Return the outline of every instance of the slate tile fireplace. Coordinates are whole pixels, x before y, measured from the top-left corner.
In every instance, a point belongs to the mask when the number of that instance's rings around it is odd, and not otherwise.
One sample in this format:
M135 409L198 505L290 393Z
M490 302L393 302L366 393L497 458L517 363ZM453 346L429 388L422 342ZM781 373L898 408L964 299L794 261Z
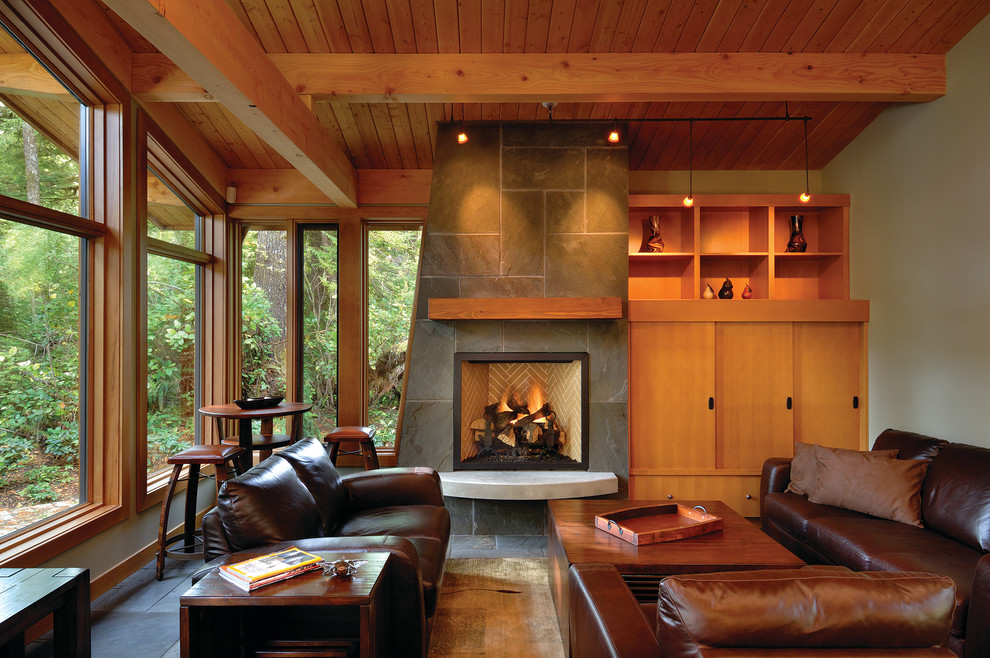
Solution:
M628 153L625 145L609 143L600 123L470 122L470 142L458 146L453 124L439 124L429 209L424 234L414 322L400 419L398 465L431 466L439 471L481 476L493 470L495 480L557 469L551 474L608 473L618 478L619 497L628 491L627 328L626 319L527 318L442 320L429 318L430 299L502 299L600 297L628 299ZM572 470L544 465L529 471L516 464L509 470L489 464L479 469L462 468L452 439L455 413L462 415L455 426L476 424L484 444L484 406L464 412L454 402L456 355L486 353L496 360L504 354L586 353L588 373L583 387L587 398L581 417L581 452ZM505 500L446 496L454 534L497 535L544 534L547 516L545 500ZM574 421L568 420L564 430L568 445L576 444ZM528 456L544 447L523 437ZM553 410L562 425L565 411Z
M454 371L453 470L515 470L588 469L589 396L588 391L589 357L587 353L456 353Z

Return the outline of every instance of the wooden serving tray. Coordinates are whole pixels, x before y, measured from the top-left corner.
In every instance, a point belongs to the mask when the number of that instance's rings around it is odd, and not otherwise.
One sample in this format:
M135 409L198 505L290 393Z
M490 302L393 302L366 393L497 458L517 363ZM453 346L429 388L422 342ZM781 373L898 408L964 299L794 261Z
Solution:
M643 545L677 540L714 532L723 529L723 519L709 514L705 511L678 504L673 503L657 505L628 508L595 516L595 526L599 529L635 545Z

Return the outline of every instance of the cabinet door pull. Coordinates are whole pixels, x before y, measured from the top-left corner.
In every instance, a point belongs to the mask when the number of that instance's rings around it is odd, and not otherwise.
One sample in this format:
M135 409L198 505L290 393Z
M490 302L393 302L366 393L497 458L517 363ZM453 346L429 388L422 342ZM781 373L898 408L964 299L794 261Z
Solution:
M792 408L792 397L788 396L786 400L786 408L789 410L793 409Z
M746 494L745 496L746 500L750 500L752 499L752 495L750 494Z
M854 410L859 408L859 400L858 396L853 396L853 406Z
M714 408L714 399L713 397L709 397L708 402L708 406L709 410L713 410Z

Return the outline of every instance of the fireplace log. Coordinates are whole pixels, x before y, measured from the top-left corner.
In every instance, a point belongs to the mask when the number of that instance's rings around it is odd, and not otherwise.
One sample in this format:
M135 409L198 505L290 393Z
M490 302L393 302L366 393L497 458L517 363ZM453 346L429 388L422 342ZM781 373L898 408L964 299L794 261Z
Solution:
M549 403L546 403L535 412L529 414L518 419L516 423L517 426L521 426L527 423L531 423L535 420L546 417L550 413L550 408Z
M529 413L528 407L518 402L514 393L509 395L506 405L507 407L518 415L524 415Z

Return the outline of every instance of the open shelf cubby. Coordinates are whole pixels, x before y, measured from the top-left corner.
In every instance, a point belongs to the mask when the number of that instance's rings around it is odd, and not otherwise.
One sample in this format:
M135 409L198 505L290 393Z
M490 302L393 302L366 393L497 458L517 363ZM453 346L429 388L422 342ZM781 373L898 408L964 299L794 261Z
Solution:
M698 195L692 208L683 207L680 195L630 195L629 224L629 300L701 300L707 284L717 293L727 277L733 282L734 301L746 302L740 297L746 285L752 287L752 299L775 300L821 300L848 299L848 215L849 199L847 195L817 195L807 206L797 203L793 195ZM791 235L792 215L802 215L802 231L807 243L807 251L798 253L786 252ZM659 216L660 233L664 246L662 253L647 253L647 241L652 235L651 216Z

